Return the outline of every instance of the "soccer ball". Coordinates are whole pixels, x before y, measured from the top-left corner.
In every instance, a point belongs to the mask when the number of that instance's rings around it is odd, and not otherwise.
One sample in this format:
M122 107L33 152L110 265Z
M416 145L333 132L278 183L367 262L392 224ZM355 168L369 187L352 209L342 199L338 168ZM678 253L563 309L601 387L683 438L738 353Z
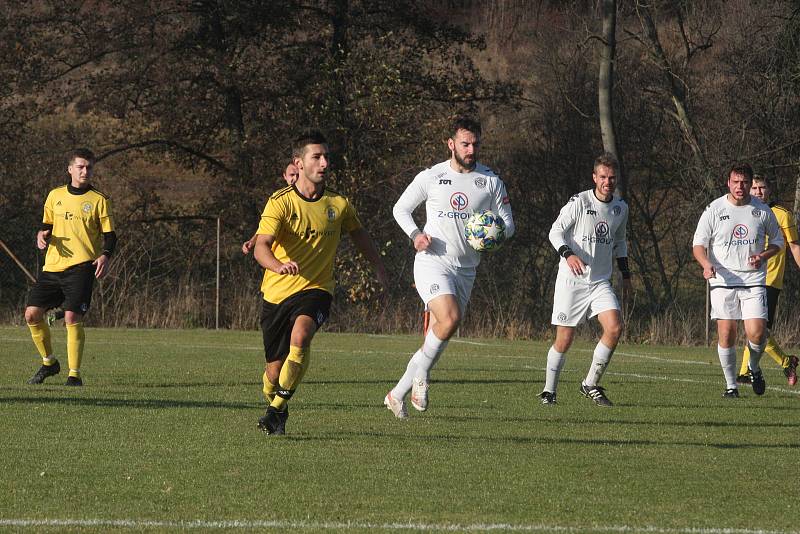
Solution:
M502 218L501 218L491 211L486 210L475 213L465 223L464 234L467 241L472 248L479 252L487 252L497 249L503 242L505 238L505 224Z

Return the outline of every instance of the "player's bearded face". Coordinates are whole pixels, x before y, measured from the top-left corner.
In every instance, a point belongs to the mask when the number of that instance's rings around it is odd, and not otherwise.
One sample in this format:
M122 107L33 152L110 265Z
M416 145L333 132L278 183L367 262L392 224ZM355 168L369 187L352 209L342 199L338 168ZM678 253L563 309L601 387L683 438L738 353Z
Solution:
M478 150L480 145L480 141L477 135L464 129L460 129L453 138L448 139L448 145L451 151L453 158L460 167L466 170L471 170L475 168L477 161Z

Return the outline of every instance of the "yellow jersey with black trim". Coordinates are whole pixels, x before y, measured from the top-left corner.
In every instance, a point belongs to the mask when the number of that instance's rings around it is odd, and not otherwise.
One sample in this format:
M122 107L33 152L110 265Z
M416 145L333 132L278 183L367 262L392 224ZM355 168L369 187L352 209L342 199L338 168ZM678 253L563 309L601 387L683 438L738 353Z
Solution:
M770 206L777 220L784 237L784 245L777 254L770 258L767 265L766 285L782 290L786 264L786 249L790 243L799 241L797 224L791 211L777 204L771 204Z
M102 193L91 187L81 190L64 185L49 192L44 205L43 224L52 225L52 232L47 249L43 271L52 272L60 272L72 266L97 259L103 252L103 232L110 232L114 230L109 199Z
M290 296L307 289L321 289L333 294L334 287L333 268L336 251L341 239L342 232L351 232L363 227L354 208L346 197L330 189L325 188L320 198L308 199L302 196L293 185L277 191L269 198L261 216L257 234L275 236L271 251L280 262L295 261L299 268L299 275L281 275L265 269L261 290L266 301L277 304Z

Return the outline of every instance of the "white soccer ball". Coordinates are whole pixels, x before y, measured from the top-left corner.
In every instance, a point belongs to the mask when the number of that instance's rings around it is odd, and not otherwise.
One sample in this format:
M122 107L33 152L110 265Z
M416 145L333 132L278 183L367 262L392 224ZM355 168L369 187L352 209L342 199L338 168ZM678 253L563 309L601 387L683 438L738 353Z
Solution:
M464 234L467 241L472 248L479 252L487 252L497 249L503 242L505 238L505 224L502 218L501 218L491 211L486 210L477 212L470 216L465 225Z

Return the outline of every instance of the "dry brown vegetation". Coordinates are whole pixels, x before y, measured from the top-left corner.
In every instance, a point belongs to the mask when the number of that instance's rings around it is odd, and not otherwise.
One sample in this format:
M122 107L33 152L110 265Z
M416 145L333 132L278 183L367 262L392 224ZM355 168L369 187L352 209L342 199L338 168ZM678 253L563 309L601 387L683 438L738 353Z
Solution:
M215 321L216 216L222 219L220 325L225 328L256 328L259 302L259 269L238 247L255 229L261 209L288 158L287 144L299 127L316 126L330 135L338 158L332 186L350 195L383 254L394 281L388 295L379 294L365 263L346 242L336 266L339 278L331 330L388 332L419 331L421 307L412 286L411 249L391 217L391 205L419 169L447 158L442 141L448 117L463 111L479 114L485 126L483 161L499 171L510 189L519 234L482 266L463 334L517 337L547 337L556 259L545 235L558 210L571 194L590 187L591 160L602 150L597 112L598 7L596 2L442 0L438 2L329 0L313 3L290 1L42 2L9 1L0 6L0 69L6 83L1 86L0 235L31 268L38 264L33 239L47 190L63 180L65 152L75 146L90 146L101 156L95 182L113 198L120 243L110 277L97 288L90 322L111 326L162 327L211 327ZM691 234L704 204L718 194L724 169L733 161L746 160L776 180L780 199L791 206L800 172L800 6L790 1L631 2L618 1L615 120L631 212L629 235L636 296L628 313L629 339L645 342L703 343L703 283L690 255ZM0 312L5 320L20 323L27 282L8 259L1 260ZM798 270L790 265L780 313L778 336L797 345ZM660 62L645 23L652 17L664 56ZM676 111L676 101L682 101L695 138L690 138Z

